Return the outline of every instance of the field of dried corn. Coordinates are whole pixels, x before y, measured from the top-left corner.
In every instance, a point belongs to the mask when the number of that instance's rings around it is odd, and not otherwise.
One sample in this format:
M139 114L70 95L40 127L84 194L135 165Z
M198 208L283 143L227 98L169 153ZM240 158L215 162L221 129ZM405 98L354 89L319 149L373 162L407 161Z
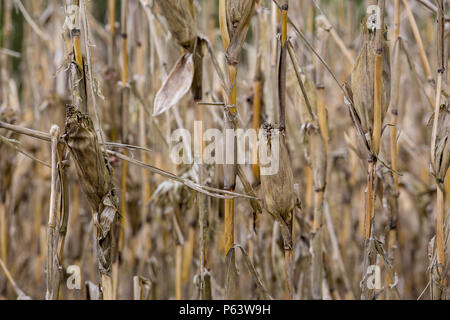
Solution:
M0 299L334 299L448 299L448 217L450 210L450 79L447 71L450 27L447 0L0 0ZM245 163L209 163L204 157L212 142L201 138L210 129L235 132L244 129L259 130L267 140L259 144L253 139L245 148L249 152ZM194 138L182 142L184 163L173 162L174 131L185 128ZM276 172L266 174L257 148L267 147L279 163ZM236 160L237 146L224 153Z

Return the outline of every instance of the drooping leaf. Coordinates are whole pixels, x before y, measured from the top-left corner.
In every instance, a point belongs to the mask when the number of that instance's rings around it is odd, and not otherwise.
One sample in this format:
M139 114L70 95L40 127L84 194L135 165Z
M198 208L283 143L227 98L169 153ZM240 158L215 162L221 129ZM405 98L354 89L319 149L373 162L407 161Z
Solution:
M153 116L157 116L165 112L179 102L190 89L193 81L194 69L193 57L191 53L184 53L178 60L167 78L160 89L155 96Z

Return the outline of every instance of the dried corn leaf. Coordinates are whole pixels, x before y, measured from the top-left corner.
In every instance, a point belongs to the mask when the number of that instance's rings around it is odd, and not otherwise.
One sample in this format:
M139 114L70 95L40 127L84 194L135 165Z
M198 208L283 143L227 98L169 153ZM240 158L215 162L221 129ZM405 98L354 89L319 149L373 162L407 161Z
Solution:
M157 116L165 112L179 102L190 89L193 82L194 74L194 65L192 53L184 53L178 60L167 78L155 96L153 116Z

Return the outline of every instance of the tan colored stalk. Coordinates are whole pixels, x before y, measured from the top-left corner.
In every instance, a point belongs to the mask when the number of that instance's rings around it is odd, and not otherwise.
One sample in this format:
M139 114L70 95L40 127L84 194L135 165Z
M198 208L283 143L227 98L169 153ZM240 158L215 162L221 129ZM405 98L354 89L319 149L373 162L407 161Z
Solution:
M50 196L49 219L47 227L47 265L46 263L47 281L46 300L52 300L58 298L54 291L55 291L58 272L56 263L57 261L57 251L56 247L57 239L56 227L57 217L57 177L58 173L57 164L57 152L60 130L58 126L54 125L50 130L51 136L51 187Z
M324 15L320 16L320 26L325 29L325 31L329 32L336 44L339 48L346 59L347 59L351 66L355 65L355 60L353 54L347 47L342 39L329 21Z
M116 63L114 63L115 55L115 43L116 29L115 25L116 5L116 1L114 0L108 0L108 13L109 31L110 35L108 53L109 55L108 62L109 60L109 65L112 66Z
M229 87L232 91L227 99L227 103L230 107L228 112L234 118L237 113L236 105L237 101L237 67L239 63L239 58L255 7L255 0L252 0L248 2L240 0L219 0L219 18L221 35L224 47L227 52L227 61L229 77ZM225 202L225 255L227 255L229 250L234 246L234 200L228 198ZM233 192L236 182L236 164L224 167L225 179L225 189ZM237 123L234 119L234 128L237 129Z
M444 24L444 18L445 6L443 0L438 0L438 13L437 22L438 26L437 39L437 53L438 61L437 80L435 106L433 124L431 146L431 163L435 169L436 179L436 190L437 194L436 199L436 241L437 263L437 267L439 278L439 285L433 293L433 299L442 299L445 292L446 280L446 271L444 272L446 264L445 257L445 224L444 185L444 181L438 181L438 172L436 172L438 167L436 156L436 147L438 132L438 128L441 105L441 93L444 81L445 67L445 59L444 55L445 51L444 47L445 43L444 33L445 29ZM434 284L431 285L434 289Z
M185 243L184 251L183 264L183 272L182 281L185 285L187 283L189 279L189 275L190 265L192 260L194 248L195 240L195 226L196 225L192 224L189 226L188 239L187 243Z
M202 300L211 300L211 287L209 283L210 279L208 275L208 229L209 224L208 205L208 201L204 194L197 194L198 211L200 231L200 241L201 285L200 295ZM195 135L197 138L196 145L201 149L196 151L200 154L195 154L195 161L198 162L199 176L199 183L204 185L206 172L204 164L204 148L203 133L204 117L201 108L197 103L196 97L194 97L195 109L195 118L197 122L201 123L201 126L197 127L197 131ZM201 98L203 92L199 91L197 98ZM180 270L180 285L181 283L181 268Z
M139 38L137 41L137 60L136 71L138 76L137 85L137 89L141 97L144 91L145 71L144 63L145 55L144 45ZM145 107L143 103L139 103L139 145L145 148L147 147L146 120L146 112ZM150 199L151 194L150 187L150 172L143 169L141 171L141 190L140 195L142 204L148 203ZM147 216L148 210L147 205L142 205L141 208L140 217L141 221L145 221ZM149 158L149 153L142 151L141 154L141 158L144 163L148 163L150 159Z
M128 83L128 41L127 24L128 0L122 0L121 14L122 16L121 21L122 35L121 33L122 41L122 80L121 97L122 119L122 143L128 143L128 89L127 87ZM127 182L128 162L122 162L121 185L121 199L120 210L122 219L120 221L120 225L118 239L118 249L119 251L114 258L112 271L113 287L112 298L117 300L119 289L119 267L120 262L118 256L123 247L123 235L125 224L125 220L127 216ZM125 155L127 155L128 151L124 151Z
M2 200L2 202L0 202L0 239L1 244L0 249L0 257L1 257L3 261L7 261L7 232L6 211L6 207Z
M327 112L325 104L325 96L324 73L324 67L319 62L317 65L316 85L317 91L317 113L318 121L321 133L325 143L325 154L328 155L328 143L329 137L327 119ZM320 48L319 53L322 58L324 58L326 53L328 38L328 33L323 30L319 30L318 42L320 42Z
M365 41L352 74L352 100L355 102L350 104L350 109L352 113L352 119L356 128L364 140L369 152L368 165L368 175L365 199L364 236L364 247L363 280L361 284L361 299L372 299L375 292L364 284L367 276L366 272L369 265L375 265L376 259L375 244L373 240L373 234L377 177L376 170L381 138L381 133L383 121L390 98L390 66L388 49L384 40L384 33L385 27L384 20L385 0L379 0L379 4L381 17L367 16L367 24L363 22ZM375 36L372 30L376 28ZM377 2L371 1L369 5Z
M61 216L61 220L59 228L59 238L57 250L57 263L59 274L57 285L57 289L56 293L58 296L62 293L60 289L61 284L64 277L64 273L62 269L62 260L64 252L66 236L68 227L69 215L69 191L67 175L66 168L63 163L64 155L66 150L66 146L62 144L58 144L58 172L60 179L60 183L61 203L60 208Z
M264 81L264 76L262 70L262 46L261 42L262 36L261 34L262 30L263 17L261 17L262 13L258 13L258 23L256 44L257 48L257 58L255 70L254 84L253 97L253 118L252 127L257 133L261 124L261 104L263 95ZM254 179L257 181L259 180L258 151L258 148L254 147L252 149L252 167ZM256 146L257 141L253 141L251 145Z
M82 53L81 40L81 30L80 7L80 0L72 0L72 11L68 13L67 19L70 20L70 25L66 25L64 26L71 29L69 30L71 39L71 51L73 55L72 58L75 62L75 65L72 65L71 76L72 98L72 104L86 113L87 111L87 102L86 79L84 65L84 61Z
M29 298L19 287L11 275L4 262L1 258L0 261L0 268L3 272L6 278L10 283L13 289L17 296L18 300L30 300L30 296Z
M424 66L425 73L428 80L428 81L432 81L433 77L431 72L431 68L426 54L425 51L422 39L416 22L413 14L407 0L402 0L404 6L407 13L410 24L419 50L422 62Z
M175 259L176 279L176 300L182 300L182 266L183 260L182 262L183 256L183 245L181 244L177 244L176 247L176 251L175 255L176 255Z
M391 107L391 116L392 122L390 140L391 166L394 172L398 170L398 152L397 139L398 131L397 127L398 123L399 98L400 94L400 79L401 75L400 54L400 27L401 5L400 0L395 0L395 33L394 56L393 77L394 75L392 93L393 91L393 97ZM394 195L394 202L391 214L391 220L388 235L388 251L394 250L397 245L397 227L398 211L399 183L398 174L392 173ZM392 280L387 273L388 285L390 286L393 282L393 278ZM395 252L392 252L391 256L393 257L391 263L394 264Z
M285 0L285 4L281 7L281 45L282 51L280 59L280 73L285 73L281 76L282 82L280 88L283 92L280 92L280 107L282 107L280 119L280 128L281 130L285 129L285 106L283 100L285 100L286 88L286 68L288 49L287 36L288 14L288 0ZM284 249L285 253L285 267L286 289L286 298L292 301L295 290L294 285L294 246L295 248L294 239L294 213L292 210L288 226L290 227L291 247L287 249L286 244Z
M445 197L446 195L445 204L445 212L449 212L450 210L450 171L448 171L447 174L445 181Z
M80 72L83 72L83 61L81 44L81 40L80 23L79 24L80 18L80 0L73 0L71 4L75 6L74 19L74 27L71 31L72 40L73 42L72 46L73 46L74 57L77 65Z

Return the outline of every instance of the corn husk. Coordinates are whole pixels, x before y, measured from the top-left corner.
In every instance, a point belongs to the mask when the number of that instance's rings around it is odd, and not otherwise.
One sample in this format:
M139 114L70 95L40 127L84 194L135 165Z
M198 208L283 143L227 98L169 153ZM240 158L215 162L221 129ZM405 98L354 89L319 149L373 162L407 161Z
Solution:
M450 104L445 104L447 105L442 105L439 113L438 126L436 140L436 144L434 152L435 160L433 166L434 174L436 178L439 183L443 183L450 164Z
M351 87L353 95L353 101L356 114L359 118L362 130L367 139L370 141L369 136L371 137L373 132L374 114L374 80L376 53L376 33L367 28L365 21L363 21L361 39L362 43L360 51L351 75ZM383 58L382 87L383 94L382 99L382 122L386 114L390 100L390 62L389 49L386 43L384 42Z
M102 151L92 121L88 115L84 114L77 110L72 106L68 106L66 112L65 139L71 155L74 161L77 173L82 189L86 196L94 214L94 223L97 229L97 244L99 267L101 273L107 275L111 275L111 263L113 250L115 246L112 235L118 219L117 200L115 194L112 180L113 174L112 169L109 164ZM117 236L117 231L113 233Z
M224 42L227 53L227 62L232 65L238 64L241 50L245 41L252 17L254 12L256 0L224 0L221 5L220 9L225 11L226 25L223 20L221 24L222 37L227 38ZM223 17L223 13L221 13L221 18ZM227 35L224 36L225 31Z
M166 18L168 27L172 35L176 40L179 45L191 52L194 48L195 43L197 36L197 32L193 0L156 0L161 10L162 15Z
M293 173L284 136L283 134L278 131L273 130L272 124L265 124L262 128L267 139L269 157L273 159L278 156L279 164L279 169L275 174L269 175L261 174L261 183L264 202L266 210L279 222L284 222L281 229L283 236L287 236L283 227L288 225L290 222L290 216L295 204L293 180ZM276 149L273 151L271 147L275 142L279 144L279 151L276 155ZM262 169L260 173L264 173Z

